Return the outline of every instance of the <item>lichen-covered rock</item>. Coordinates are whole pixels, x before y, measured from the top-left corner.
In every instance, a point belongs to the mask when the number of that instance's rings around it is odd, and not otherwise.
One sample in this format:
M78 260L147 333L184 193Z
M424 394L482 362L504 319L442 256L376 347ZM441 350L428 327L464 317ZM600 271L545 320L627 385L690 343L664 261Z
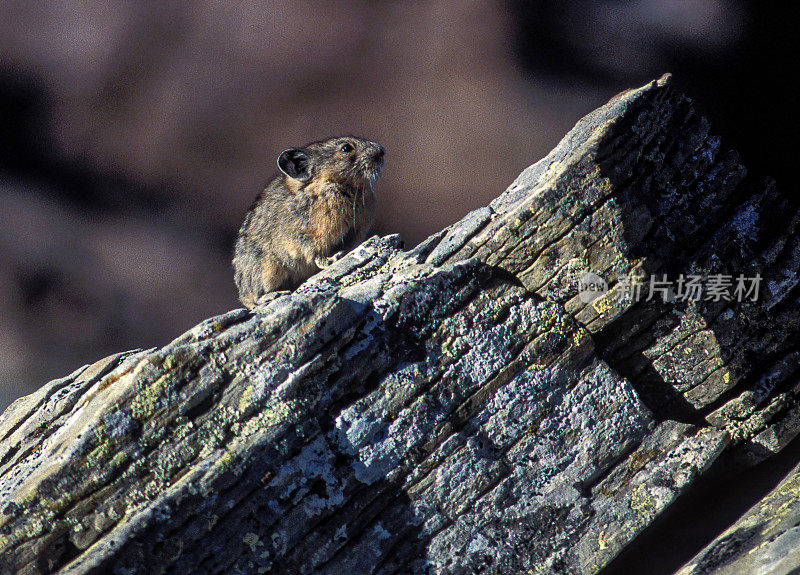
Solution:
M772 185L754 186L744 179L744 170L666 78L619 95L580 122L549 156L528 169L498 199L405 253L397 237L373 238L289 295L279 295L254 313L240 309L205 321L163 348L119 354L56 381L10 406L0 421L0 566L6 572L431 573L598 573L728 452L751 464L778 451L797 433L798 387L792 377L799 332L792 278L800 263L800 244L792 238L800 217ZM620 275L737 274L760 274L766 287L755 301L622 298ZM588 271L607 280L611 289L591 301L578 292L578 278Z
M679 571L679 575L705 575L709 573L717 573L721 575L735 575L747 573L762 575L778 575L797 572L800 561L800 468L796 467L781 483L732 526L716 538Z

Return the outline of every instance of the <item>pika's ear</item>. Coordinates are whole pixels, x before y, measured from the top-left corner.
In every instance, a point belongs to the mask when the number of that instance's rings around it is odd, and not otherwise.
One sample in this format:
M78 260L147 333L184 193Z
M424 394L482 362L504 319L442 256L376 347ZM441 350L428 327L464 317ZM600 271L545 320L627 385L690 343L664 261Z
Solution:
M310 158L307 153L300 149L294 148L283 151L279 156L277 162L280 169L283 173L292 178L299 180L308 180L311 176L311 165Z

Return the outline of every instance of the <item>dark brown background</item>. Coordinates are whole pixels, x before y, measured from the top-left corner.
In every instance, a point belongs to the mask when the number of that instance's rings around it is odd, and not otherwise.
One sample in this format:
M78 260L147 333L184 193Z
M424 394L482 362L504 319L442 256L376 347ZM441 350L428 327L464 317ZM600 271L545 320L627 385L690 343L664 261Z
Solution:
M231 247L244 211L273 171L280 150L330 135L351 133L379 141L387 148L387 164L379 187L379 233L400 232L409 246L495 197L521 170L548 152L577 119L622 90L672 71L680 88L693 95L728 143L738 148L753 173L773 175L791 187L797 114L788 84L797 73L797 33L788 8L722 0L611 2L300 1L153 3L5 0L0 6L0 407L49 380L115 351L164 344L201 319L238 307L229 263Z

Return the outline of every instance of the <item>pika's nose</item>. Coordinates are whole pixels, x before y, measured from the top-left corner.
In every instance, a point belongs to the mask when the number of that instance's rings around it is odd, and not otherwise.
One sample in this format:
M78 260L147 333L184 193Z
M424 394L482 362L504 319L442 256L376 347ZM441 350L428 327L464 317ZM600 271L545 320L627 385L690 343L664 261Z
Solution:
M385 153L385 151L384 147L379 144L377 144L377 148L376 149L373 153L373 157L374 161L379 162L383 162Z

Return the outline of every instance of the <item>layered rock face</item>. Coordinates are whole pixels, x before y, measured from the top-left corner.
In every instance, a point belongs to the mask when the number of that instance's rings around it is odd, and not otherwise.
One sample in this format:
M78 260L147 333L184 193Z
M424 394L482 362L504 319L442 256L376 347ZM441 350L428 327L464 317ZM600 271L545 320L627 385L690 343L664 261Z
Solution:
M406 252L397 236L375 237L289 295L280 295L254 313L238 310L206 320L163 348L128 352L104 359L15 402L0 419L0 566L11 572L430 573L597 573L611 568L623 549L634 549L674 501L712 473L754 465L781 451L797 435L798 272L800 212L769 182L754 182L667 77L622 94L580 121L548 156L526 170L497 199ZM734 572L743 565L778 573L800 566L790 550L798 514L794 474L684 568L685 573ZM586 293L587 272L606 284ZM699 282L703 290L697 298L686 290Z

